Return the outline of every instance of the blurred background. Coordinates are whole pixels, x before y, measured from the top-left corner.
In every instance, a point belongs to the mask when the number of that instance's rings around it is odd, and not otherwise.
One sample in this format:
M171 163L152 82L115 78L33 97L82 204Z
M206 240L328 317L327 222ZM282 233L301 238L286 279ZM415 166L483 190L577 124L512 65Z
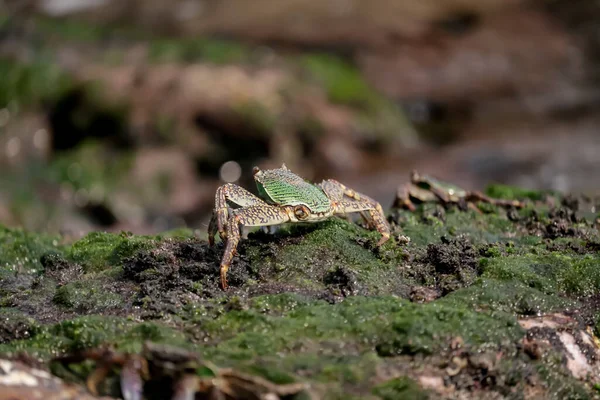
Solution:
M491 182L596 195L600 192L600 109L600 2L589 0L147 0L0 0L0 224L78 236L92 230L150 233L187 226L204 232L214 201L215 189L224 182L234 182L254 190L251 167L271 168L285 162L290 169L311 180L334 178L379 200L388 209L400 184L407 182L412 168L472 189L482 189Z

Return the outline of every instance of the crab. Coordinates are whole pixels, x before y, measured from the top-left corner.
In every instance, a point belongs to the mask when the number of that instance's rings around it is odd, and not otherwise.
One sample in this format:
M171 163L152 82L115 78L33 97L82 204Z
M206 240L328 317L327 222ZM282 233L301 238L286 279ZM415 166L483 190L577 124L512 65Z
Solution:
M170 398L174 400L189 400L197 398L218 400L223 399L235 400L240 399L261 400L291 397L302 392L308 393L308 385L304 383L275 384L261 377L244 373L228 368L219 368L207 361L202 361L197 354L177 347L154 343L146 341L140 354L121 353L108 346L82 350L73 354L53 359L65 366L90 360L96 361L96 368L87 378L86 384L89 391L97 397L99 391L98 387L112 371L114 367L120 368L120 389L124 400L139 400L143 398Z
M318 184L311 184L291 171L283 164L280 169L262 170L255 166L253 170L253 175L261 199L240 186L230 183L221 186L217 189L215 197L215 207L208 228L209 245L214 245L214 238L217 232L226 245L220 266L221 288L227 290L227 272L234 256L241 235L240 230L241 226L260 227L289 223L319 222L335 215L342 216L351 213L359 212L370 229L375 229L382 235L376 246L380 246L390 238L390 229L380 204L367 196L357 192L332 179L325 180Z
M416 170L412 170L410 177L410 182L399 187L393 208L405 208L415 212L416 208L414 202L420 203L439 202L444 205L455 204L464 209L468 207L478 212L480 212L474 203L478 202L482 202L504 207L509 207L522 208L525 204L516 200L508 200L491 198L478 191L468 191L452 184L440 181L432 177L424 175L420 175Z

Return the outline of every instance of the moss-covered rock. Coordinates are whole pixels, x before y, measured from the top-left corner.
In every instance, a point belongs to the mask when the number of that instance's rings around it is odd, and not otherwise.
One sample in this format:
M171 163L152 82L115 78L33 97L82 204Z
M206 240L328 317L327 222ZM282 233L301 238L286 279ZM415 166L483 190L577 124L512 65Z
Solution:
M403 377L401 378L395 378L378 385L373 388L372 392L380 398L384 400L399 400L403 399L426 400L429 398L428 394L421 389L414 381L409 378Z
M37 105L43 102L53 101L72 87L73 83L72 79L60 68L47 60L44 56L40 56L40 58L29 64L23 64L8 59L0 58L0 74L3 78L0 82L0 109L10 105L13 111L17 111L27 106Z
M105 285L93 279L88 279L84 281L78 281L61 286L57 289L52 300L56 304L67 308L71 308L82 314L93 312L96 313L115 308L123 304L123 299L118 294L108 291Z
M25 272L35 270L41 270L42 266L39 259L46 253L56 251L60 249L61 239L57 236L30 233L17 228L12 229L0 225L0 274L7 274L13 272Z
M145 249L150 249L158 243L154 238L134 235L126 233L116 234L93 232L69 246L66 252L66 256L74 262L83 265L87 271L99 271L108 268L122 265L124 259L131 256L140 250Z
M567 329L598 330L597 298L600 288L595 224L556 210L536 211L536 216L525 210L516 216L496 207L483 214L448 209L441 218L422 209L418 213L399 212L391 216L394 237L402 233L413 239L406 245L392 239L380 248L375 247L379 234L338 218L318 224L284 227L271 236L258 230L241 242L229 272L230 291L224 292L218 288L222 244L210 248L187 231L148 237L125 234L93 233L74 243L59 245L60 239L3 228L8 264L16 257L30 257L30 268L9 274L0 287L8 320L4 326L22 333L5 337L0 353L13 356L22 351L48 361L52 356L109 343L118 350L139 352L144 340L172 344L199 353L203 359L282 383L304 380L311 383L316 393L327 398L443 398L447 390L456 390L468 398L487 396L510 397L510 393L539 389L545 399L592 398L593 387L574 378L567 367L565 350L556 339L545 346L526 333L525 319L547 315L567 315L571 323ZM549 225L559 220L573 234L551 238L533 224L537 220ZM421 375L427 382L441 382L445 389L421 388ZM74 379L81 380L92 370L83 368Z

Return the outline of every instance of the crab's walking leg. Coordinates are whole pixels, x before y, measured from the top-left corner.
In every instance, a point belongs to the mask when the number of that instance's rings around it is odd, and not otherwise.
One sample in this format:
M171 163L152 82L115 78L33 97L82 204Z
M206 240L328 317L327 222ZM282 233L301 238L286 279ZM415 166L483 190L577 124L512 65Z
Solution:
M228 269L232 260L240 238L240 226L265 226L281 224L289 221L290 219L288 212L293 213L293 210L269 205L261 201L260 205L251 206L233 210L226 226L227 232L227 243L221 263L220 267L221 285L224 290L228 287L226 277Z
M390 229L380 204L374 200L347 187L335 180L329 179L322 182L320 186L334 203L334 214L344 214L354 212L366 211L374 227L383 235L376 245L380 246L390 238Z
M503 207L510 207L523 208L524 204L520 201L516 200L494 199L487 196L481 192L477 191L473 191L468 193L467 198L472 201L480 201L492 204Z
M121 390L124 400L141 400L143 391L143 379L149 379L149 369L147 361L143 357L137 356L131 356L124 364L120 375L121 377Z
M186 373L176 381L173 393L171 400L191 400L195 399L195 393L204 389L205 389L202 384L202 380L198 375Z
M398 188L396 198L393 207L398 208L406 208L413 212L417 209L410 199L410 183L405 183L407 184L402 185Z
M214 244L214 237L217 231L222 240L227 239L227 230L226 226L229 218L229 202L241 207L262 205L267 204L259 198L241 187L230 183L218 187L215 196L215 205L209 225L208 230L208 239L211 246Z

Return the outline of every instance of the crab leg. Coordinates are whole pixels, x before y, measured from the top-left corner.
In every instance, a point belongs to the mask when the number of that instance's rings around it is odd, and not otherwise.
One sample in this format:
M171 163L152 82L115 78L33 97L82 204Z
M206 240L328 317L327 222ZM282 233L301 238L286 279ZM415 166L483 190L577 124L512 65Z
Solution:
M208 231L209 235L208 239L211 246L214 244L214 236L218 230L219 236L224 241L227 237L227 222L229 218L229 204L232 203L241 207L264 205L267 204L256 196L241 187L230 183L218 187L215 196L215 207L209 224Z
M512 207L521 208L524 206L522 202L517 200L511 200L497 199L491 198L478 191L471 191L473 192L468 192L467 197L467 201L480 201L492 204L503 207Z
M121 373L121 390L124 400L138 400L142 399L143 385L143 379L149 379L149 371L147 362L144 358L137 356L133 356L124 363Z
M196 392L203 388L201 386L202 381L201 378L193 374L185 374L180 378L176 381L173 396L170 400L194 400Z
M393 207L398 208L406 208L412 211L416 210L414 203L410 199L410 182L402 185L398 188L395 202Z
M380 246L390 238L390 229L380 204L366 195L358 193L335 180L329 179L322 182L320 186L328 196L332 200L335 214L345 214L353 212L357 212L366 211L374 227L383 235L376 245Z
M288 212L293 213L292 209L285 208L269 205L261 201L259 205L255 205L233 210L226 225L226 231L227 243L221 263L220 267L221 285L224 290L228 287L226 278L227 272L234 255L240 238L240 226L265 226L281 224L290 221L290 216Z

